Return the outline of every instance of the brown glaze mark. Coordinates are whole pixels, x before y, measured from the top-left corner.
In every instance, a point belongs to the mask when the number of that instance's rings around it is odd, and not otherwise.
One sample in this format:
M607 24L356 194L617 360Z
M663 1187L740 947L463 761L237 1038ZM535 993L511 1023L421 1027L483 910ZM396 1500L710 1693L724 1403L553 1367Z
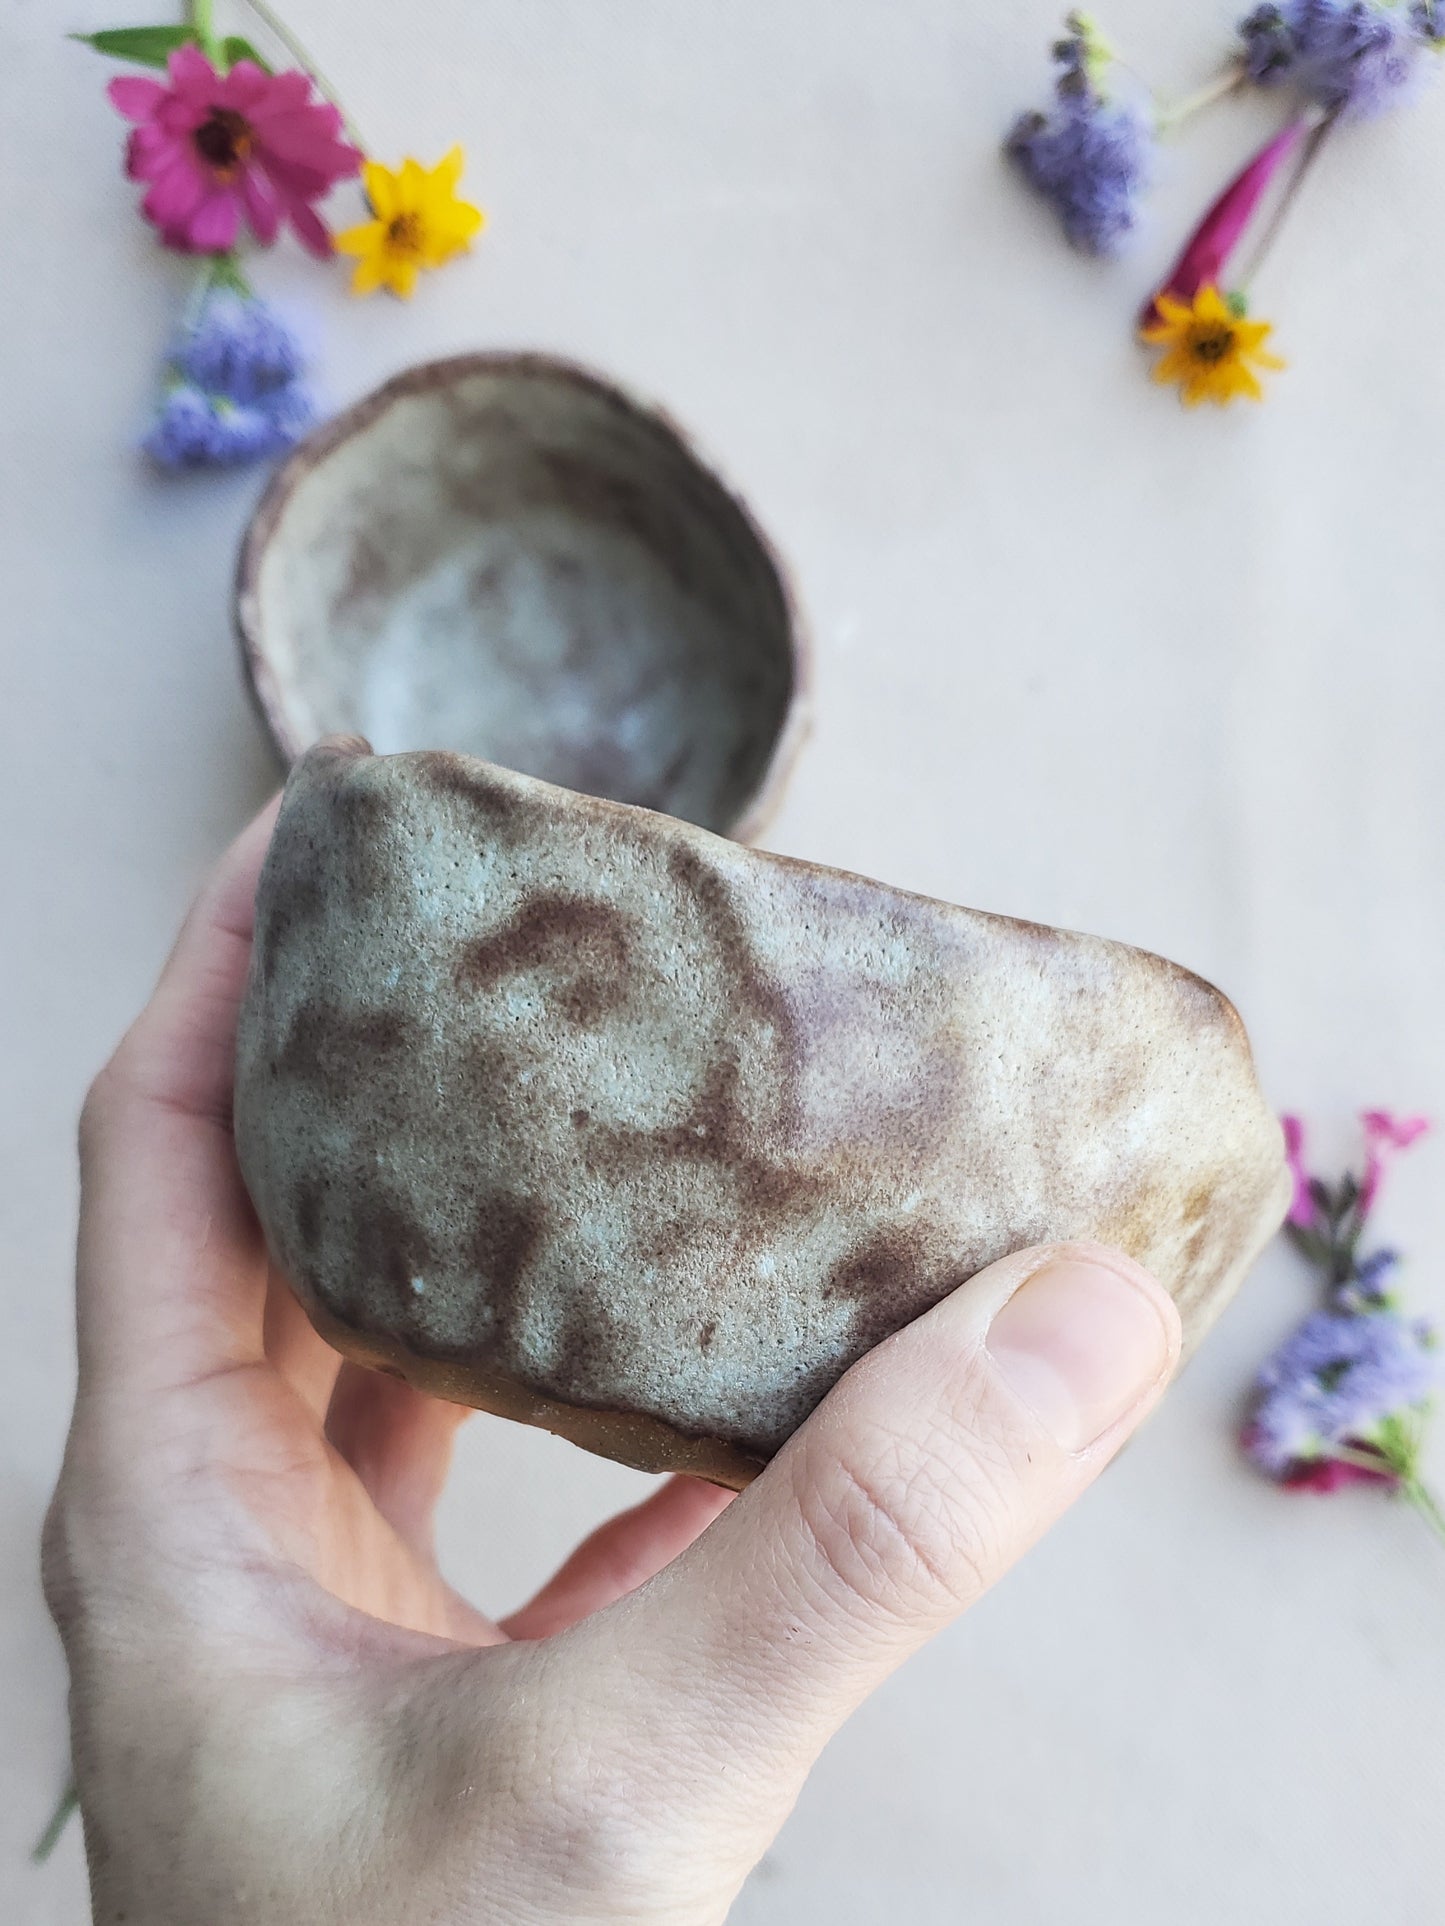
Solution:
M351 1277L358 1282L366 1280L383 1283L393 1298L390 1317L374 1291L356 1292L355 1300L366 1307L366 1323L385 1330L392 1319L400 1318L404 1326L412 1323L415 1301L411 1280L425 1275L436 1266L436 1250L429 1236L403 1199L369 1187L354 1194L349 1231Z
M487 777L474 761L449 752L431 751L418 754L414 759L418 782L435 795L454 798L463 803L493 836L517 828L522 811L521 801Z
M784 992L762 972L748 935L747 925L731 899L727 883L688 842L678 842L669 849L666 862L673 882L693 899L722 964L728 983L750 1016L773 1029L783 1077L787 1129L796 1122L796 1087L802 1056L801 1041L792 1008Z
M382 836L393 815L389 800L363 780L349 775L350 758L336 763L340 779L336 781L332 807L341 826L338 843L341 852L340 873L354 912L360 912L369 901L387 896L392 882L391 868L382 846ZM362 770L376 765L361 762Z
M471 1253L486 1299L493 1312L492 1331L502 1335L514 1331L526 1270L547 1230L546 1213L537 1202L498 1192L484 1197L477 1208Z
M650 1131L628 1126L595 1129L586 1140L587 1164L621 1187L641 1173L669 1162L715 1167L733 1180L758 1237L781 1236L825 1201L827 1182L759 1149L759 1141L770 1133L750 1123L741 1095L737 1060L723 1057L710 1066L701 1089L682 1123ZM667 1239L666 1226L657 1239L660 1254Z
M377 1060L387 1060L414 1049L421 1037L418 1022L398 1011L382 1008L350 1013L315 999L300 1006L275 1062L279 1076L308 1084L334 1103L351 1098Z
M942 1299L974 1271L952 1269L941 1279L935 1263L930 1261L930 1246L937 1247L926 1226L889 1226L871 1237L835 1266L824 1289L824 1298L852 1300L858 1308L849 1348L856 1357Z
M263 983L269 986L274 982L277 970L288 949L322 920L325 912L325 895L314 875L293 869L278 879L271 896L264 927L258 930L258 950Z
M522 1066L515 1054L491 1036L483 1035L462 1040L456 1056L453 1080L459 1104L464 1113L477 1118L490 1117L500 1118L504 1105L511 1100L512 1090Z
M556 980L548 984L548 993L564 1017L588 1028L627 998L631 948L626 920L609 906L596 900L541 893L532 897L512 921L498 930L464 945L454 971L459 988L476 993L491 990L508 977L540 969L555 972Z
M1209 1213L1214 1200L1215 1188L1212 1184L1206 1183L1194 1189L1185 1200L1182 1213L1184 1225L1192 1227L1200 1223Z

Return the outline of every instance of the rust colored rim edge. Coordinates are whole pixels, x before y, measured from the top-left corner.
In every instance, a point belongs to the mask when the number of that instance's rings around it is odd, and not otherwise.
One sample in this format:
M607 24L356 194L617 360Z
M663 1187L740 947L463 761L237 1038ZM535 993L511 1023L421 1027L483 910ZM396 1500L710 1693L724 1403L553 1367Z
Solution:
M599 397L621 411L664 430L736 512L773 575L779 591L790 652L791 688L784 716L762 775L734 826L720 833L739 843L753 844L774 818L812 726L814 651L790 570L744 497L700 451L693 437L665 408L637 397L616 382L570 359L539 352L498 350L474 352L418 364L393 377L305 438L271 477L250 519L239 550L233 588L233 618L248 693L273 747L288 771L306 747L291 730L277 676L262 648L259 578L266 551L298 488L340 445L374 424L394 403L479 374L507 374L569 383Z

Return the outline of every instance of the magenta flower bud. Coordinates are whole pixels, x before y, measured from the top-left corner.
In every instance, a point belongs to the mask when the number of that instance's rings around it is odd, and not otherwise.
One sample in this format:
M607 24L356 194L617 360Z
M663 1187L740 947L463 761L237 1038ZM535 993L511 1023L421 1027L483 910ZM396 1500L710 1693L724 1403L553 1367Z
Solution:
M1302 118L1292 123L1255 156L1209 208L1164 283L1147 302L1138 320L1141 330L1155 326L1162 318L1158 303L1161 295L1189 306L1206 286L1225 292L1227 267L1234 251L1273 182L1311 128L1312 121Z
M1313 1225L1316 1214L1316 1206L1311 1193L1311 1179L1303 1161L1305 1134L1302 1120L1297 1115L1285 1115L1281 1120L1284 1132L1286 1155L1294 1186L1293 1196L1286 1222L1299 1228L1308 1228Z
M1388 1162L1393 1155L1409 1148L1432 1128L1430 1120L1424 1116L1398 1117L1392 1112L1377 1110L1363 1113L1366 1150L1366 1168L1361 1190L1361 1215L1370 1209L1377 1194Z

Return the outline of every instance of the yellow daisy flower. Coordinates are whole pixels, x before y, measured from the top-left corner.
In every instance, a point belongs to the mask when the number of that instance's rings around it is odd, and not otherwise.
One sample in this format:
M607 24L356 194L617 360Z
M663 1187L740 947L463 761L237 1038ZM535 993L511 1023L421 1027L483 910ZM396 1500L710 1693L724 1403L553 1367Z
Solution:
M486 221L481 209L457 197L456 190L465 162L463 149L457 145L430 171L410 157L396 171L372 160L363 167L363 179L374 219L337 234L334 241L338 251L358 257L351 290L361 296L384 286L403 299L412 296L420 269L438 267L467 247Z
M1224 407L1240 396L1259 401L1265 394L1255 369L1282 370L1287 364L1263 346L1273 330L1271 324L1248 320L1226 301L1216 286L1206 284L1189 303L1161 293L1154 306L1159 319L1141 329L1142 340L1166 350L1152 372L1155 382L1179 384L1184 403L1192 408L1209 399Z

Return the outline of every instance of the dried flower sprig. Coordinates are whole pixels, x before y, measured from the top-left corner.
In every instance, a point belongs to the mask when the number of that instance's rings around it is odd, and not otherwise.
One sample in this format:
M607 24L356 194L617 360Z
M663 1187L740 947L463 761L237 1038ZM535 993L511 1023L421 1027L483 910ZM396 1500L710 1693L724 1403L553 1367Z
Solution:
M1363 1173L1328 1184L1307 1170L1303 1124L1293 1116L1283 1120L1295 1189L1287 1222L1289 1237L1319 1275L1325 1298L1268 1360L1257 1378L1252 1411L1241 1435L1242 1447L1259 1470L1288 1490L1332 1492L1359 1482L1400 1494L1445 1540L1445 1513L1421 1477L1423 1440L1435 1393L1445 1379L1445 1354L1430 1323L1405 1315L1396 1288L1401 1258L1391 1248L1364 1249L1364 1240L1388 1160L1426 1134L1428 1120L1373 1110L1364 1114L1365 1158Z
M1262 4L1239 23L1243 70L1250 83L1268 88L1284 88L1328 111L1363 119L1383 113L1412 98L1426 69L1427 56L1445 47L1445 9L1440 0L1284 0L1284 4Z
M382 286L409 297L420 269L437 267L468 247L485 217L456 193L465 159L459 146L430 171L410 158L395 172L371 159L321 71L267 0L245 2L297 65L277 72L248 39L216 32L213 0L188 0L182 24L125 28L74 36L110 58L160 71L164 78L124 75L109 83L108 98L133 127L126 146L126 173L146 185L141 210L167 248L204 258L190 314L167 360L159 411L142 445L158 466L182 470L272 458L291 445L315 417L294 335L250 287L239 256L242 244L269 249L288 227L315 258L327 260L339 249L363 255L352 285L358 293ZM334 237L319 209L334 187L364 171L373 220Z
M1259 372L1285 366L1265 345L1273 326L1250 318L1250 287L1331 131L1342 122L1379 114L1410 98L1433 56L1445 50L1445 0L1281 0L1258 6L1238 23L1235 51L1208 86L1171 107L1117 80L1123 69L1088 16L1073 12L1052 52L1059 70L1052 109L1020 116L1004 144L1010 159L1056 211L1070 243L1088 254L1115 254L1136 228L1159 141L1204 108L1247 86L1289 91L1296 103L1296 118L1252 159L1207 212L1170 274L1146 302L1138 329L1145 343L1165 350L1153 369L1155 381L1178 386L1186 405L1264 398ZM1276 180L1292 162L1296 170L1244 273L1230 273L1234 250Z
M1152 176L1155 133L1152 115L1128 89L1116 92L1119 65L1090 16L1076 11L1066 19L1064 36L1053 46L1053 57L1058 70L1050 110L1025 113L1015 122L1004 148L1024 177L1054 209L1071 244L1086 254L1116 254L1136 226L1139 201Z
M1264 259L1332 123L1300 119L1269 141L1210 206L1159 290L1147 301L1138 322L1142 341L1166 350L1152 371L1156 382L1177 384L1188 407L1208 399L1225 406L1237 398L1262 399L1257 369L1281 369L1286 365L1263 345L1273 332L1271 324L1250 319L1248 283ZM1231 279L1233 259L1271 189L1302 148L1304 156L1271 224L1241 275Z
M145 439L144 449L159 466L170 469L238 464L283 453L313 422L316 410L305 380L305 357L294 333L268 304L229 278L207 290L196 313L182 327L172 351L169 379L156 421Z

